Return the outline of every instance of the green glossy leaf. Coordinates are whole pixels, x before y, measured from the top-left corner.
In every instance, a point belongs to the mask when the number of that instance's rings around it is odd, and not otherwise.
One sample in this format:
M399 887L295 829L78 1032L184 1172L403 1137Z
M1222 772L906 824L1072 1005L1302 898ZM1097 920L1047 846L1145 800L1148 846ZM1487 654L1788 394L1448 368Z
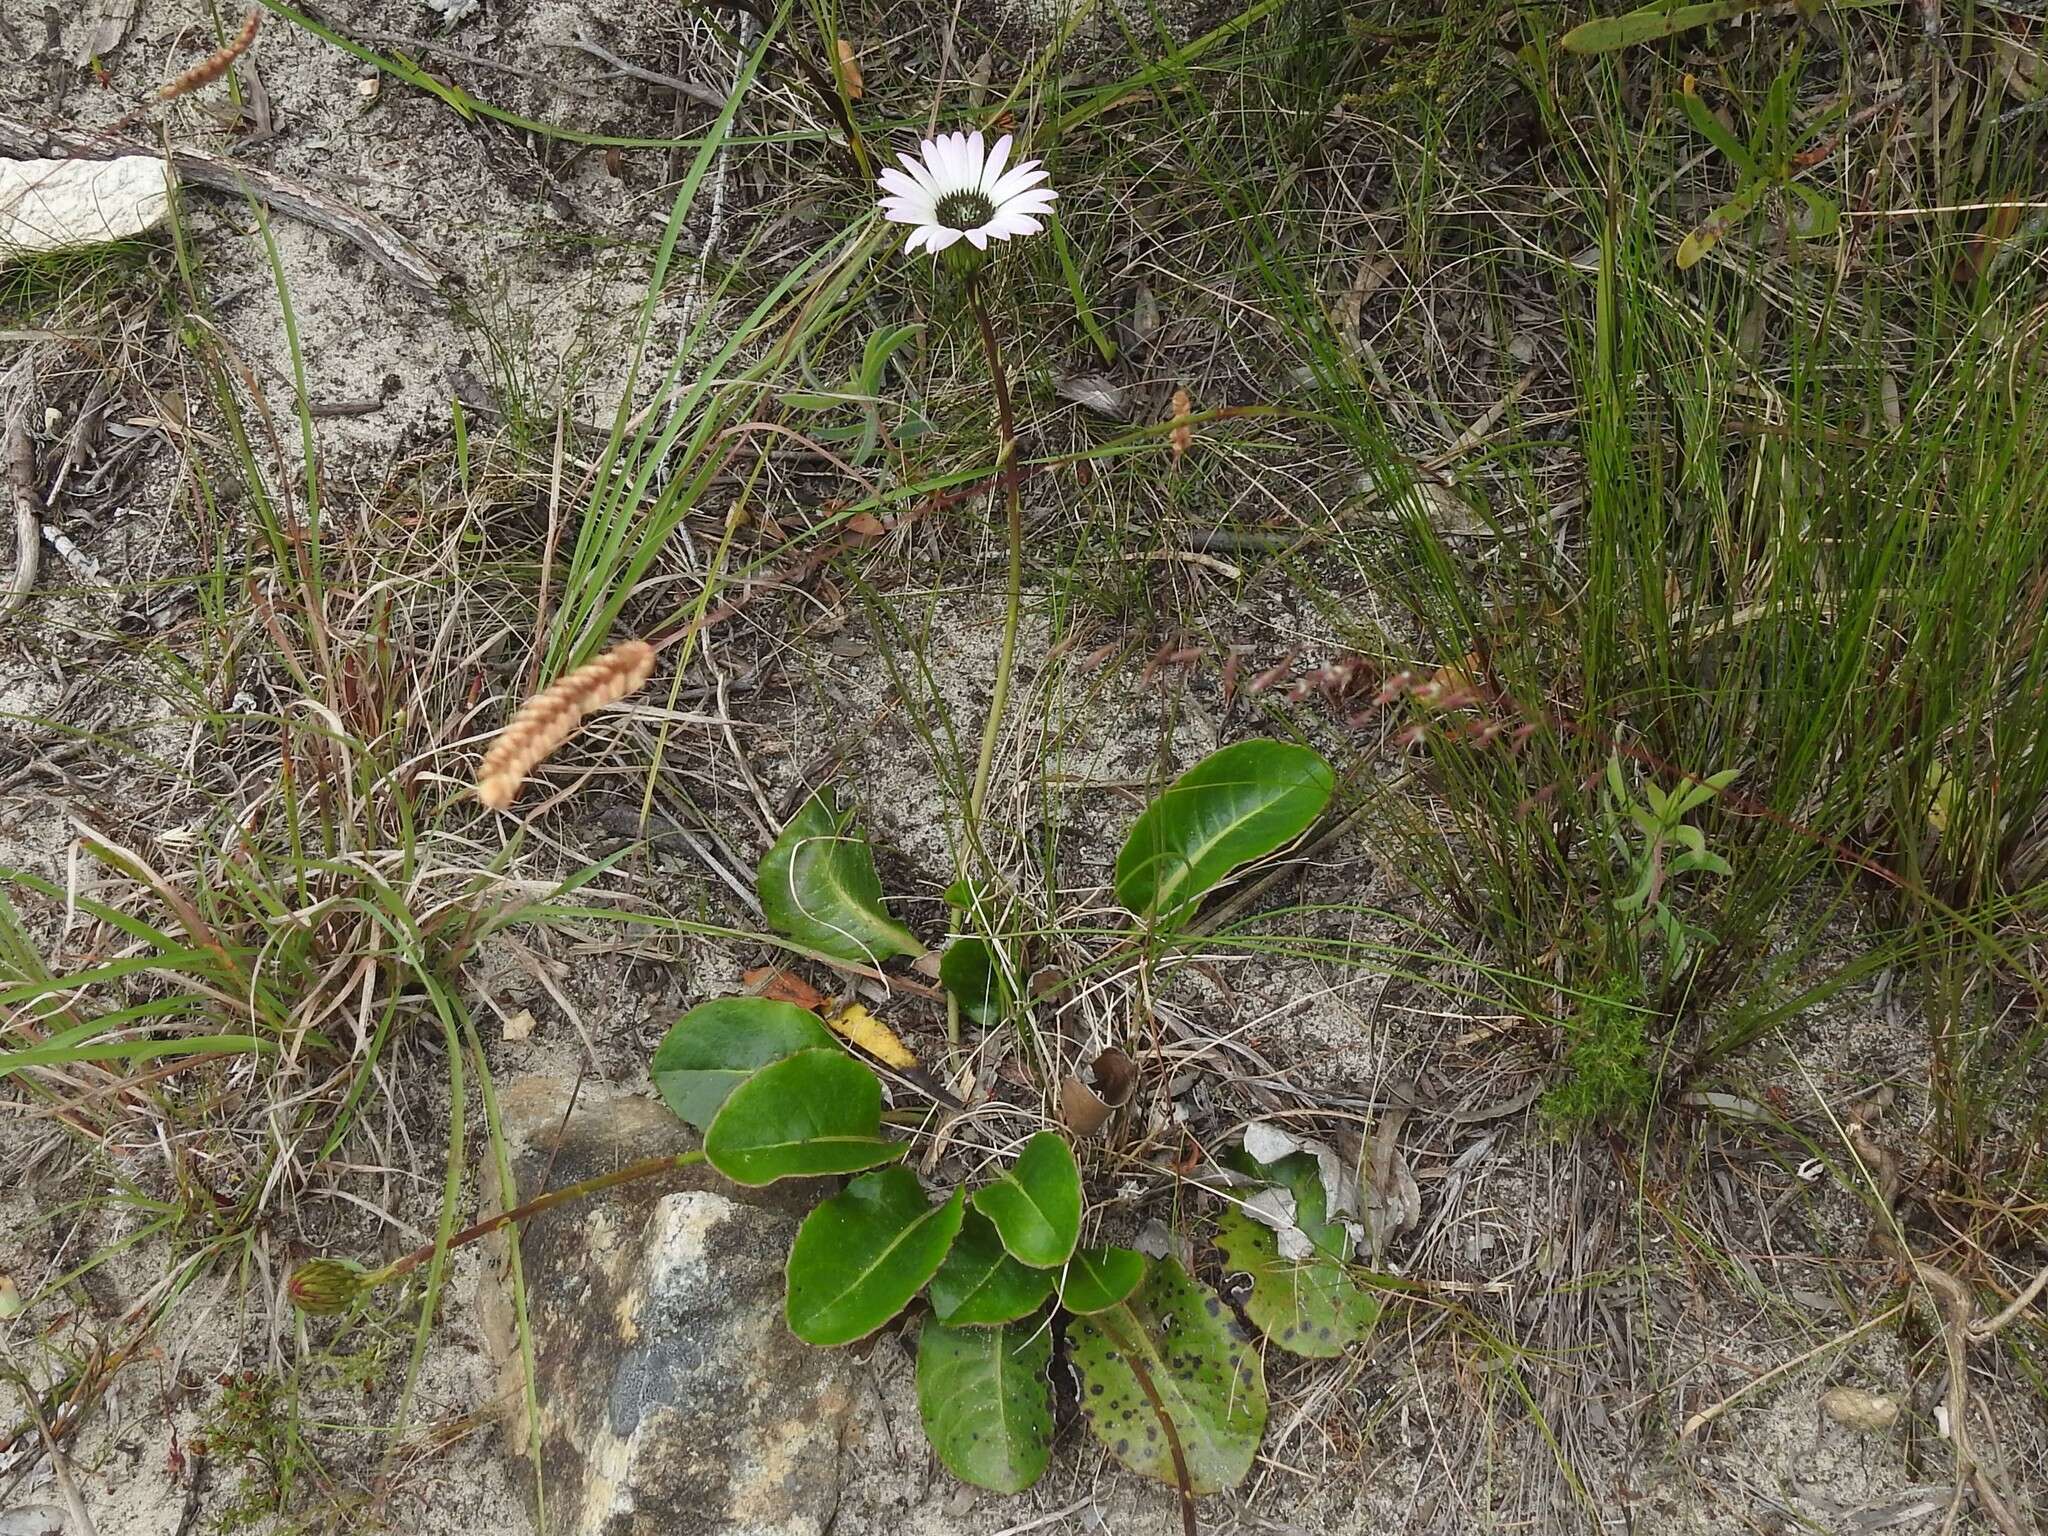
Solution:
M994 1224L978 1212L970 1210L944 1263L930 1283L929 1293L936 1318L949 1327L982 1326L1011 1322L1036 1310L1054 1290L1055 1278L1051 1272L1022 1265L1006 1251Z
M958 999L962 1010L978 1023L987 1023L1001 1016L1010 1003L1011 991L992 947L983 938L971 936L958 939L948 946L941 959L939 979L949 993Z
M1167 1437L1151 1398L1156 1393L1181 1445L1193 1492L1208 1493L1236 1487L1250 1471L1266 1426L1267 1395L1261 1358L1222 1301L1170 1258L1152 1263L1145 1282L1128 1300L1105 1311L1075 1318L1069 1328L1070 1359L1081 1380L1080 1400L1095 1436L1128 1468L1174 1486L1177 1480ZM1140 1382L1141 1370L1153 1392Z
M928 1321L920 1333L917 1378L919 1410L927 1437L945 1466L963 1481L999 1492L1014 1493L1032 1486L1044 1472L1050 1458L1052 1426L1048 1370L1051 1354L1051 1332L1041 1317L995 1328L957 1329Z
M1078 1249L1067 1265L1060 1303L1072 1313L1083 1314L1104 1311L1126 1299L1144 1281L1146 1261L1143 1255L1131 1249L1111 1246Z
M729 1178L744 1185L764 1185L784 1178L846 1173L901 1158L909 1144L880 1137L881 1088L872 1071L843 1052L834 1048L802 1051L760 1069L730 1093L709 1126L703 1147L708 1161Z
M1139 816L1116 860L1115 888L1118 901L1140 917L1171 925L1234 870L1293 841L1311 825L1329 802L1335 784L1331 768L1315 751L1290 743L1257 739L1221 749L1187 771Z
M757 875L757 890L766 919L779 932L812 949L838 959L872 964L892 956L922 954L923 946L914 933L888 916L868 843L850 831L851 815L839 815L823 794L814 795L791 820L763 860Z
M1042 1131L1032 1135L1014 1165L997 1180L973 1194L973 1207L992 1222L1009 1252L1023 1263L1039 1269L1063 1265L1074 1251L1079 1235L1082 1199L1078 1169L1067 1141L1056 1132Z
M816 1206L801 1226L787 1264L786 1318L794 1334L821 1347L843 1345L867 1336L901 1312L939 1269L961 1225L964 1212L963 1192L957 1189L943 1205L931 1206L915 1176L906 1169L890 1168L859 1175L840 1194Z
M663 1099L683 1121L704 1132L730 1093L756 1070L803 1050L835 1048L834 1038L814 1013L789 1003L759 996L716 999L689 1010L668 1030L654 1052L650 1065L651 1078Z
M1277 1233L1233 1207L1220 1217L1216 1241L1233 1270L1249 1274L1252 1288L1244 1308L1254 1325L1276 1345L1300 1356L1335 1357L1367 1333L1379 1317L1379 1299L1358 1285L1344 1265L1320 1251L1310 1260L1294 1261L1279 1256Z

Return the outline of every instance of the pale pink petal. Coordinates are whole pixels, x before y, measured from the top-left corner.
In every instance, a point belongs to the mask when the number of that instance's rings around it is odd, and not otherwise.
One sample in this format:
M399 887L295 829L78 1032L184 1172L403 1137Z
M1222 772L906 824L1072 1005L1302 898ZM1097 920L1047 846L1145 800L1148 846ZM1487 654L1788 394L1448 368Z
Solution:
M986 250L988 241L987 231L983 228L965 230L964 237L978 250Z
M927 246L935 255L960 240L962 231L936 226L931 226L927 236Z

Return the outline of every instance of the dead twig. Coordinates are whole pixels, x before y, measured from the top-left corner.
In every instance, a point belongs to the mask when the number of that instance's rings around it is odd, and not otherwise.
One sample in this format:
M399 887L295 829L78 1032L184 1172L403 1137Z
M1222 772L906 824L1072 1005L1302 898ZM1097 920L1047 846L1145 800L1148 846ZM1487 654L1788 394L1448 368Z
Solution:
M32 349L16 365L9 377L3 430L0 434L0 458L4 458L5 479L15 515L17 556L11 585L0 591L0 619L23 605L39 574L43 507L37 491L33 446L28 421L33 401L38 349Z
M575 37L559 45L576 49L598 59L624 75L674 92L715 110L723 110L727 96L722 92L630 63L605 49L579 31Z
M182 183L226 194L256 198L278 212L348 240L395 277L420 293L443 303L460 281L378 217L343 203L307 185L252 166L192 150L176 150L169 159ZM148 143L113 132L87 129L59 130L0 113L0 152L28 158L69 158L96 160L160 153Z

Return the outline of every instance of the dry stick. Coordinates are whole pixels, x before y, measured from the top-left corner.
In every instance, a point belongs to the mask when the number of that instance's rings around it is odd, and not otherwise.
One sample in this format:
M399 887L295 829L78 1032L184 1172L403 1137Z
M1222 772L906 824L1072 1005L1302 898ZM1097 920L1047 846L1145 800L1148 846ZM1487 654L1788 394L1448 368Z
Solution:
M0 592L0 619L22 605L34 586L39 572L43 509L36 486L36 470L28 420L33 398L39 348L30 350L11 372L20 385L13 403L6 408L4 432L0 432L0 459L4 459L5 481L14 506L17 537L17 557L11 586Z
M1954 1494L1941 1530L1944 1536L1955 1529L1961 1510L1965 1480L1972 1487L1983 1510L2006 1536L2027 1536L2027 1532L2000 1495L1974 1446L1967 1426L1968 1406L1967 1355L1975 1299L1969 1289L1945 1270L1906 1255L1934 1303L1949 1367L1947 1402L1949 1435L1954 1449Z
M1854 1328L1760 1374L1714 1405L1691 1416L1680 1430L1679 1440L1688 1440L1739 1402L1769 1382L1899 1317L1905 1309L1905 1303L1898 1303Z
M714 110L723 110L728 94L677 77L656 72L628 62L589 39L580 29L571 39L555 44L559 47L575 49L598 59L626 76L664 88Z
M707 1160L701 1149L640 1160L609 1172L545 1193L522 1205L487 1218L451 1236L445 1248L450 1252L472 1243L511 1224L527 1220L557 1206L630 1182L702 1164ZM428 1243L362 1279L365 1289L404 1276L434 1255L437 1244Z
M177 150L168 157L181 182L230 195L254 197L277 211L350 241L399 280L428 298L444 303L459 280L376 216L354 208L308 186L263 169L191 150ZM162 152L148 143L110 131L86 129L59 130L0 113L0 151L16 156L104 160L136 155L156 157Z

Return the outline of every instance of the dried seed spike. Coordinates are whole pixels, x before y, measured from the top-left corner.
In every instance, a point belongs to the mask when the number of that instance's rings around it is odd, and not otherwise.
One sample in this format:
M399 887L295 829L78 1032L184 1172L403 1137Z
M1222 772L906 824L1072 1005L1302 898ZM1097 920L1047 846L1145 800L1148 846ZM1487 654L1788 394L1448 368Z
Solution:
M160 87L156 95L158 102L167 101L204 87L222 76L235 61L253 45L263 17L261 8L251 8L239 31L226 45Z
M529 773L575 731L586 715L631 694L644 685L655 669L656 653L648 643L636 639L625 642L562 677L528 701L509 720L479 767L476 786L479 799L492 809L505 809L512 803Z

